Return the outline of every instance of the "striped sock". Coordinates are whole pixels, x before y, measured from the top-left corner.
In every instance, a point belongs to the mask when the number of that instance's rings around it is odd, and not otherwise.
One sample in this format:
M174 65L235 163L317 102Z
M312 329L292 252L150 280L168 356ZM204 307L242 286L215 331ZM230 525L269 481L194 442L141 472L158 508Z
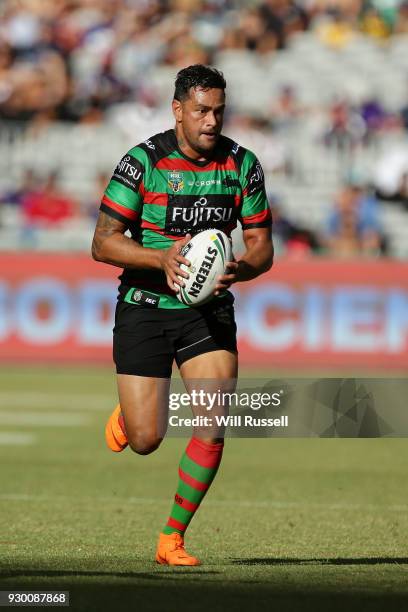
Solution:
M181 459L179 470L179 482L170 516L163 531L164 535L177 532L183 535L217 472L221 460L224 443L209 444L193 437L190 441Z

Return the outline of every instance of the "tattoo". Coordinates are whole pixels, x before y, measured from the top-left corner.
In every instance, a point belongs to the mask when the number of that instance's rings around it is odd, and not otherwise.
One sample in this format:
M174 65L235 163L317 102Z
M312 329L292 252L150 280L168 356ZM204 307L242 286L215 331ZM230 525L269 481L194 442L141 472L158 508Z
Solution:
M99 255L104 241L111 236L118 233L124 234L127 228L125 224L105 213L101 211L99 213L92 244L92 256L97 260L99 259Z
M108 233L118 231L122 233L127 229L123 223L107 214L101 211L100 210L99 215L97 222L96 230L101 230Z

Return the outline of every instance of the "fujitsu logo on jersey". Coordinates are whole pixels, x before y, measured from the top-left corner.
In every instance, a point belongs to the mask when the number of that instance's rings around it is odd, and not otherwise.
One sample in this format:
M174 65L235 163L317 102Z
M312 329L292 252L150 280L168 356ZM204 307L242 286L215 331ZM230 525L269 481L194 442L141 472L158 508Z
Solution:
M264 175L262 167L259 161L255 160L247 176L248 183L247 188L247 195L250 196L260 191L264 188L265 183L264 179Z
M142 172L136 167L131 164L131 156L126 156L117 164L117 171L122 174L124 173L133 178L137 180L142 177Z
M264 180L264 174L261 166L259 162L256 162L255 167L252 172L252 174L250 177L250 184Z
M172 211L172 216L171 221L174 222L181 221L189 225L193 228L204 222L217 222L221 221L225 223L231 220L233 211L233 209L231 208L207 206L208 202L206 197L202 197L195 202L192 207L188 207L175 206Z
M166 217L164 230L166 234L178 236L191 232L196 233L203 230L216 227L220 229L233 227L237 217L237 208L235 204L235 194L207 194L204 196L189 194L183 194L173 193L168 195L168 204L166 208Z
M135 192L138 192L140 184L143 178L144 169L141 163L135 158L129 155L125 155L116 166L112 179L120 183Z

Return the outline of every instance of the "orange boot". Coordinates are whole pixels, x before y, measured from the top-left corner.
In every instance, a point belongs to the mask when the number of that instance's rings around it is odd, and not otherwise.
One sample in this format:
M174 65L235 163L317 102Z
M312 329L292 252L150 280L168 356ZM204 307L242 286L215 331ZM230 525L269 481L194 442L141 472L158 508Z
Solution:
M184 548L184 539L179 533L175 532L169 535L160 533L155 560L158 564L177 566L196 566L202 564L198 559L189 555Z
M107 422L105 430L105 437L107 445L113 452L120 452L124 450L128 444L128 440L124 431L124 423L120 405L118 405L113 412Z

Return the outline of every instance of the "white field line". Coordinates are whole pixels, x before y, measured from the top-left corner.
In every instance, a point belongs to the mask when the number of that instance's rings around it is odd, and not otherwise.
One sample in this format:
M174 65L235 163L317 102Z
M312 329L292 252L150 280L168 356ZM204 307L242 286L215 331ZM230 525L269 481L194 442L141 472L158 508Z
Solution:
M90 421L89 415L85 415L77 413L61 412L34 412L18 411L12 412L0 411L0 427L8 426L53 427L75 427L87 425Z
M206 500L204 505L218 507L222 506L229 507L241 507L283 509L312 509L325 511L330 510L335 511L339 510L356 511L361 511L402 512L406 513L408 510L408 504L385 505L377 504L334 504L281 501L261 500L250 501L229 499L231 500ZM76 503L81 502L88 502L92 504L99 502L108 503L138 505L161 504L169 504L172 500L159 498L131 497L127 498L107 496L69 496L57 495L53 496L9 493L0 494L0 501L50 502L57 501L65 502L75 500Z
M98 411L105 412L111 405L113 410L113 408L117 400L115 396L111 397L109 395L77 393L55 392L32 392L24 390L20 391L0 391L0 408L5 409L28 407L38 409L70 408L74 407L83 411Z
M25 446L34 444L37 440L37 437L33 434L29 433L13 432L0 432L0 446L6 445L9 446Z

